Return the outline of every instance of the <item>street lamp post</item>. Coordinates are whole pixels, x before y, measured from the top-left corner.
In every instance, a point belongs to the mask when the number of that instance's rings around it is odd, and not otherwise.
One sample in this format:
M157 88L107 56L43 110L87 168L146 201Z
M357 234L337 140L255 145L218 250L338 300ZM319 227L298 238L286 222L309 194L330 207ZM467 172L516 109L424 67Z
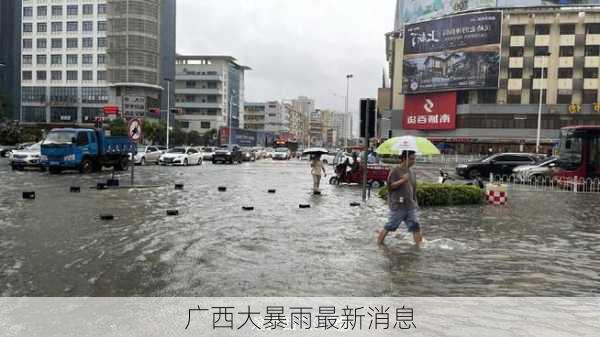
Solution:
M170 122L170 88L171 80L166 78L163 80L167 81L168 92L167 103L167 118L166 137L166 146L168 150L169 148L169 142Z
M544 86L544 67L546 64L546 62L543 62L541 69L541 78L539 98L537 122L537 126L536 147L536 153L539 153L540 142L541 132L541 125L542 117L541 119L542 109L542 102ZM549 56L552 54L551 53L548 53L542 56L545 58L542 60L547 61ZM546 84L547 86L547 82L546 80Z
M347 119L348 117L348 107L349 87L349 83L351 78L353 78L353 74L348 74L346 75L347 83L346 89L345 106L345 115ZM344 138L344 147L347 147L348 131L349 130L346 130L347 123L344 124L346 124L344 127L346 134Z

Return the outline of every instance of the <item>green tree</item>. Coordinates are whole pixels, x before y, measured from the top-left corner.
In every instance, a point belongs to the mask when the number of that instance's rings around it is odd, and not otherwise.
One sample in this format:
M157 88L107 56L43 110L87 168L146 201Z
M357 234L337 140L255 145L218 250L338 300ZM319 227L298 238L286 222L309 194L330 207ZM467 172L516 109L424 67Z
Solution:
M107 123L108 128L110 131L112 136L128 136L127 123L123 118L117 118L113 120L112 120Z
M206 143L204 139L200 133L194 130L191 130L187 135L187 142L189 145L194 146L205 145Z

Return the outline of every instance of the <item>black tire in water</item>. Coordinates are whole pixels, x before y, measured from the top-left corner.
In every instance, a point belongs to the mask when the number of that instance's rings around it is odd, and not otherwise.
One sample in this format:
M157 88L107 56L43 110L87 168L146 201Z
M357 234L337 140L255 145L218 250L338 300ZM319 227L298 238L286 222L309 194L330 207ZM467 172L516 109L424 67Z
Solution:
M468 178L473 179L480 177L481 177L481 174L479 170L475 169L472 169L468 171L467 176Z
M88 158L85 158L80 165L79 169L80 173L85 174L89 174L93 172L94 170L94 165L92 161Z
M336 185L340 182L338 182L338 178L334 176L335 177L331 177L329 180L329 184L334 185Z
M52 174L60 174L62 171L63 170L59 167L51 166L49 168L49 173Z

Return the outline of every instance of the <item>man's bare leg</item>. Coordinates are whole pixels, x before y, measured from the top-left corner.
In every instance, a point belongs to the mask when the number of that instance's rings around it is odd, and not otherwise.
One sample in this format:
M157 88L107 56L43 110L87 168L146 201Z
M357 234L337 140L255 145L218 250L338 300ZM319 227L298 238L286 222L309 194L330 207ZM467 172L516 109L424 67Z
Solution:
M421 244L423 239L422 234L420 230L416 230L418 231L413 232L413 238L415 243L417 247L418 248L419 248Z
M384 243L384 240L388 232L386 229L382 229L379 233L377 241L377 243L381 245L382 244Z

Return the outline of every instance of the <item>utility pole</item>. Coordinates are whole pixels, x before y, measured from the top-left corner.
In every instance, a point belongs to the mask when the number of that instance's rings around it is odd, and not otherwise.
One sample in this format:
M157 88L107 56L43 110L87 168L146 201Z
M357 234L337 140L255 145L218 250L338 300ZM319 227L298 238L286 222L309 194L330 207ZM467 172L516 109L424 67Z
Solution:
M349 118L348 114L348 110L349 90L349 83L351 78L353 78L353 74L348 74L346 75L347 83L345 102L345 118ZM344 140L344 147L348 147L347 141L349 134L349 133L346 127L348 123L345 123L344 127L345 131Z

